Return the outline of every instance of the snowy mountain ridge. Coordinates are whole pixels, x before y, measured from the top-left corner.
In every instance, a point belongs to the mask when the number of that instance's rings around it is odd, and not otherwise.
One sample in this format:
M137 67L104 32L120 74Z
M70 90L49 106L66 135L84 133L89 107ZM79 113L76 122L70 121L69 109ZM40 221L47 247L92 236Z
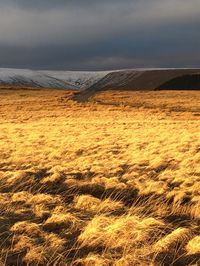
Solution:
M123 88L136 89L142 87L153 87L148 84L155 84L157 79L158 86L161 83L179 75L195 72L197 70L190 68L191 69L183 68L142 68L128 69L105 71L64 71L42 70L16 69L10 68L0 68L0 85L9 85L26 86L48 88L73 89L79 90L92 89L97 90L105 88Z
M31 86L36 87L58 88L69 89L76 89L78 90L90 87L101 79L109 73L109 71L90 72L74 71L52 71L36 70L20 69L4 68L0 68L0 84L5 85Z
M111 72L112 71L99 71L95 72L79 71L40 71L40 73L43 73L47 75L63 81L68 83L80 89L83 89L88 88L100 80L105 76Z

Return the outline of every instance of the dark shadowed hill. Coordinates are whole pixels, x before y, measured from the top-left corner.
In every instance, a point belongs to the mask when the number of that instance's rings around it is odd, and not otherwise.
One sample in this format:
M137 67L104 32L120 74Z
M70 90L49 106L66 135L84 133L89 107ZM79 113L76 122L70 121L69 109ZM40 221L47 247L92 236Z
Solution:
M168 81L160 85L157 89L160 90L196 90L200 90L200 73L195 73L197 74L188 74L184 75L171 79Z
M76 99L82 101L86 100L95 93L99 91L110 90L164 90L162 89L171 90L200 90L200 69L160 69L158 70L132 70L113 72L110 73L89 88L83 91L76 95Z

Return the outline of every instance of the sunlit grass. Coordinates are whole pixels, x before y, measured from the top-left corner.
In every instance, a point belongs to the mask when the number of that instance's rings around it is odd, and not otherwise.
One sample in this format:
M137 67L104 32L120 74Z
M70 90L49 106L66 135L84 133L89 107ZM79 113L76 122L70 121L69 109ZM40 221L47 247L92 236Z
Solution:
M73 91L6 89L0 89L0 228L1 264L6 265L112 265L120 266L129 265L197 265L200 261L200 131L200 99L198 91L160 92L103 92L98 94L87 103L76 103L71 98Z

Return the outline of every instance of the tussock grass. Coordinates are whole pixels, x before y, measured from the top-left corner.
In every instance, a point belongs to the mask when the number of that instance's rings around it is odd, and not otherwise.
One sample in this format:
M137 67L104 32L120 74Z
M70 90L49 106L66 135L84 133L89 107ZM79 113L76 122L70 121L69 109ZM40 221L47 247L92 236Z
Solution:
M69 213L68 214L64 214L58 213L60 214L54 214L45 221L44 225L44 229L50 231L54 231L59 230L63 228L67 230L71 230L72 231L78 228L79 221L76 217Z
M140 219L136 216L129 216L129 215L118 218L102 216L99 215L92 220L87 226L80 236L78 240L85 246L100 246L102 245L109 249L115 249L119 248L123 250L123 252L128 253L132 250L136 249L142 245L147 245L149 240L150 242L159 232L164 227L164 223L156 219L152 218Z
M200 236L197 236L195 237L189 241L186 247L186 251L187 249L188 254L200 254Z
M122 202L114 200L108 198L104 200L99 199L90 195L79 195L81 196L77 196L74 201L75 203L75 208L80 209L78 210L93 212L97 214L98 213L110 213L118 210L122 210L124 206Z
M38 224L29 222L27 221L21 221L23 222L18 222L13 225L10 229L10 231L16 233L14 234L25 235L32 237L36 237L41 235L41 233L40 226Z
M169 234L159 240L154 246L155 251L160 252L166 251L170 251L172 249L176 248L177 243L178 244L183 245L191 238L191 230L187 228L183 228L179 227Z
M96 95L87 103L78 103L71 100L72 91L47 90L0 90L0 251L0 265L76 265L97 266L102 265L127 266L138 265L142 266L195 265L200 264L200 235L199 230L200 208L200 132L199 128L200 102L199 91L124 92L114 91L102 92Z

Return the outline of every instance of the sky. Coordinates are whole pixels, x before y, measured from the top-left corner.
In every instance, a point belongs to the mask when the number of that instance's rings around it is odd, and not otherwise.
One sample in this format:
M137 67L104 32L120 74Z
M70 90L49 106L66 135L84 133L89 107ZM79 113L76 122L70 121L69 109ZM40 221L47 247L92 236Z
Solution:
M200 0L77 0L0 0L0 67L40 69L75 70L109 70L131 68L166 67L200 67Z

